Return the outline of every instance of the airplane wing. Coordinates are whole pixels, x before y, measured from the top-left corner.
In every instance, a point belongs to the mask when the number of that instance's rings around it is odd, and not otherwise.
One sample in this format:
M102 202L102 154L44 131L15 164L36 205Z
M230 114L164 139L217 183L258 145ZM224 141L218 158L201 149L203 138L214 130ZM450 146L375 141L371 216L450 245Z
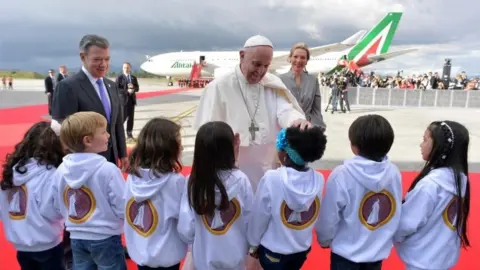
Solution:
M361 40L367 31L365 30L360 30L358 32L341 42L309 48L310 53L310 57L315 57L331 52L335 52L342 51L356 45L357 42ZM280 55L274 57L270 66L270 70L276 70L283 66L288 65L287 61L289 56L289 52L284 54Z
M409 48L411 49L407 49L399 50L395 51L377 55L371 55L367 56L369 61L374 62L379 62L395 57L418 50L417 48Z

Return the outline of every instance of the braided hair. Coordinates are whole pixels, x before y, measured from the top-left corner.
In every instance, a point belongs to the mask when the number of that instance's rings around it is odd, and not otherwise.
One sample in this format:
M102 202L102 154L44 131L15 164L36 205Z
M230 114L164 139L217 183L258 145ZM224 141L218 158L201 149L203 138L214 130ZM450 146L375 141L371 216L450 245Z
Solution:
M428 127L433 142L432 149L424 166L419 175L415 178L408 191L412 191L415 187L431 170L439 168L449 168L453 173L455 180L455 184L457 203L457 217L455 227L464 247L470 246L467 234L467 223L470 205L470 187L468 175L468 160L469 132L464 126L457 122L451 121L436 121L431 123ZM464 175L467 177L466 190L464 197L462 199L462 180Z

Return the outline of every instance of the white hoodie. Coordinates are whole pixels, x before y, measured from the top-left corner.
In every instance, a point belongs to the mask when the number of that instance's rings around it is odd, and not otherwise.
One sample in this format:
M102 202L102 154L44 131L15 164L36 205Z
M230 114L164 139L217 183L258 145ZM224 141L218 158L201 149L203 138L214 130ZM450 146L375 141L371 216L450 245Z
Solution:
M246 238L248 216L251 210L251 204L253 200L253 192L249 180L245 174L239 170L220 172L219 176L225 187L230 203L230 207L229 211L225 212L216 211L215 215L211 221L207 221L206 217L200 216L190 207L186 190L184 193L182 199L178 225L178 231L186 243L192 243L192 252L193 262L196 269L209 270L245 270L245 261L248 251L248 246ZM220 205L220 192L216 187L216 204ZM231 211L234 204L237 208L235 211Z
M53 182L53 176L56 170L54 167L48 168L43 165L38 165L37 160L31 159L25 165L27 172L23 175L14 170L13 179L14 189L0 191L0 198L1 220L3 221L4 229L8 241L12 243L17 251L32 252L44 251L54 247L61 243L64 225L63 219L48 220L40 209L41 207L41 202L46 201L48 197L48 192ZM51 209L46 209L46 211L51 211Z
M261 245L273 252L286 255L307 251L311 246L312 240L312 229L318 217L320 207L320 203L324 185L324 179L323 175L310 168L304 172L285 167L281 167L275 170L269 170L261 180L256 194L251 217L249 218L248 231L248 241L251 246L257 247Z
M107 161L103 156L93 153L73 153L65 156L62 163L57 170L57 177L53 191L54 192L52 206L64 216L66 228L70 233L70 239L95 240L102 240L115 235L123 234L124 204L124 189L125 181L119 168L114 164Z
M146 266L153 268L161 267L167 268L177 264L185 257L187 250L187 244L181 240L177 230L178 216L180 209L180 203L185 184L185 177L178 173L159 174L158 178L152 173L150 169L140 169L141 178L131 174L128 176L125 189L125 221L124 225L126 244L131 258L137 265Z
M458 260L460 252L461 241L456 232L455 226L456 212L455 204L450 204L456 195L456 187L454 173L448 168L439 168L431 171L422 179L418 183L413 190L407 193L404 204L402 206L402 216L398 230L395 235L395 242L401 242L395 244L396 249L399 256L405 264L411 268L424 269L449 269L455 266ZM465 195L467 179L463 174L461 189L462 198Z
M402 194L402 185L401 174L397 167L386 158L379 163L356 155L354 158L345 160L343 165L336 167L331 173L326 185L326 192L322 202L319 219L315 227L318 242L325 247L330 246L332 252L346 259L357 263L378 261L386 259L389 255L393 246L393 237L400 221Z

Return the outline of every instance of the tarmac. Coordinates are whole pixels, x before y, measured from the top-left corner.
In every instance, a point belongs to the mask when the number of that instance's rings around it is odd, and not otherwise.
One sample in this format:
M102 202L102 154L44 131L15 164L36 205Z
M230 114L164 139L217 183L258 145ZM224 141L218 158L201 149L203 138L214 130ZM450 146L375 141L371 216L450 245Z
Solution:
M354 106L349 114L332 114L322 112L327 126L327 148L322 159L312 164L315 169L332 169L342 163L344 159L352 157L348 135L349 126L357 117L367 114L380 114L389 120L395 131L395 140L388 157L403 171L417 171L421 169L424 163L421 158L419 145L422 141L422 137L426 128L432 121L441 120L450 120L460 122L468 128L470 133L469 168L470 172L480 172L480 152L472 149L480 149L480 117L474 117L480 115L480 109L446 108L390 108L362 107ZM187 166L191 165L193 156L195 137L195 132L191 126L199 100L203 92L202 88L171 94L158 96L139 100L136 108L133 135L137 135L148 120L155 117L166 117L178 122L182 127L182 142L184 149L182 156L182 162ZM41 90L19 91L14 90L9 93L0 90L0 107L24 106L42 100L44 104L46 99ZM160 86L153 83L144 86L140 80L141 92L158 90ZM8 106L1 106L5 99L10 102ZM33 94L40 91L41 97Z

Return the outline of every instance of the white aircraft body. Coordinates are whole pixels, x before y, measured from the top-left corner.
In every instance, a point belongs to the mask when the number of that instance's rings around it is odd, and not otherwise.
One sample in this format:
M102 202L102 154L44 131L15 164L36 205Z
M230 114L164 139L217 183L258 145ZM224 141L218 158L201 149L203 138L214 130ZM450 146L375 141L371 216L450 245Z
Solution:
M352 36L341 42L312 48L310 48L311 57L306 67L307 71L314 74L321 73L329 74L339 70L345 67L347 63L352 62L359 68L394 57L417 50L418 49L405 49L392 52L387 52L390 46L402 14L397 12L390 12L382 20L367 33L363 30L358 32ZM147 61L141 65L141 69L149 73L169 78L174 77L188 77L191 72L193 64L203 61L204 65L201 75L207 77L216 77L232 70L239 62L239 51L217 51L205 52L197 51L195 52L174 52L162 54L151 57L147 57ZM287 72L290 67L288 61L289 51L274 51L272 63L270 67L270 71L279 74Z

